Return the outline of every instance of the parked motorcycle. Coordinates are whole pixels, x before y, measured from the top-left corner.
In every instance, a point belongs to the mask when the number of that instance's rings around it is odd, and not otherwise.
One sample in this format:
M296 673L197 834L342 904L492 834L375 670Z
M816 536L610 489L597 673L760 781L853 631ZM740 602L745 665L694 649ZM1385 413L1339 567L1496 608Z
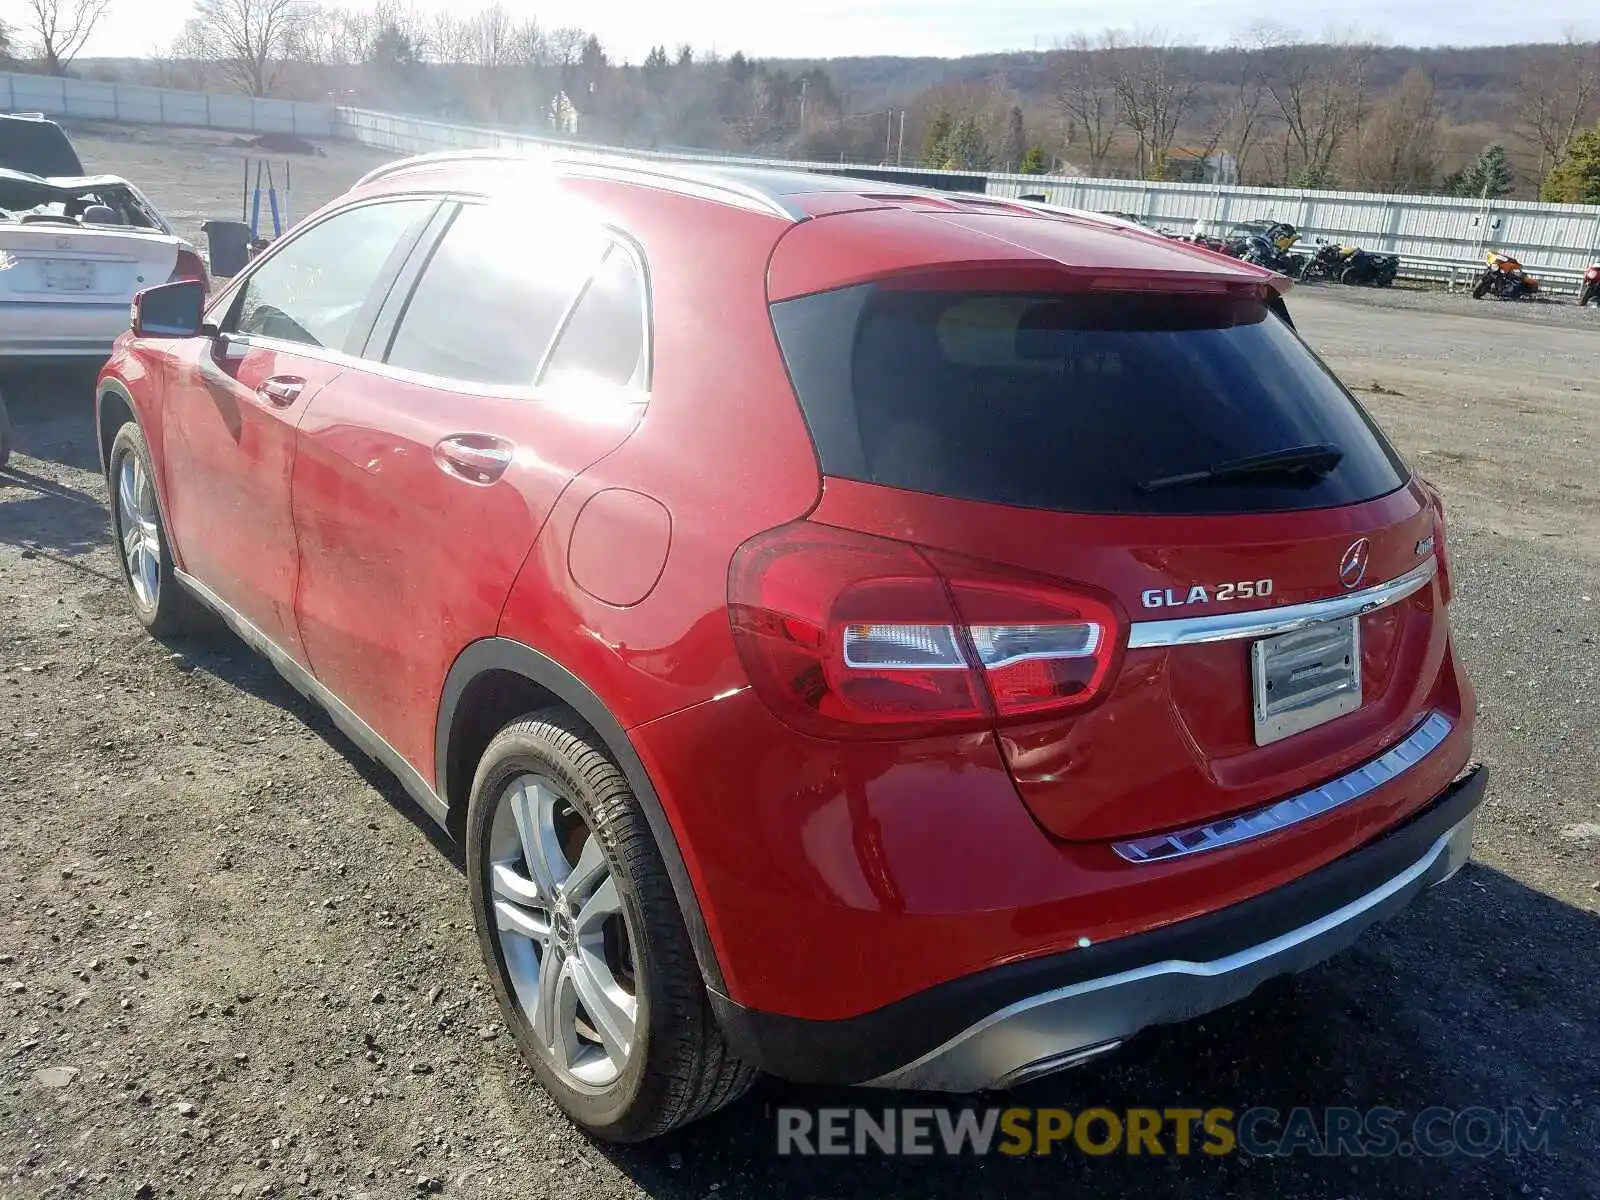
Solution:
M1537 278L1528 274L1513 256L1490 250L1486 256L1486 268L1478 277L1472 289L1473 299L1482 299L1490 295L1505 300L1515 300L1534 296L1540 293L1540 284Z
M1303 281L1334 280L1353 286L1389 287L1393 284L1400 266L1399 255L1382 254L1336 243L1323 243L1305 264L1299 275Z
M1233 248L1232 254L1242 261L1249 262L1292 277L1298 277L1306 263L1306 256L1289 252L1286 248L1265 236L1251 235Z
M1578 304L1585 307L1593 300L1600 301L1600 263L1596 263L1586 269L1582 286L1579 295Z
M1393 284L1400 266L1400 259L1398 255L1378 253L1355 247L1345 260L1344 268L1339 277L1341 283L1356 286L1388 287Z

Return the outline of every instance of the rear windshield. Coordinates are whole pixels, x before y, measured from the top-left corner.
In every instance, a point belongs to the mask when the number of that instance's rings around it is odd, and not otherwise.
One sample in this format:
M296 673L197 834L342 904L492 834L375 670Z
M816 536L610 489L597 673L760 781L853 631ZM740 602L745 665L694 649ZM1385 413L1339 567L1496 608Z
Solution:
M946 496L1049 510L1091 513L1238 513L1318 508L1367 501L1402 486L1402 463L1351 397L1289 327L1260 301L1142 294L1125 296L924 290L867 284L776 303L771 307L778 338L826 474ZM1344 452L1336 467L1324 474L1266 474L1149 490L1140 485L1285 448L1325 444Z

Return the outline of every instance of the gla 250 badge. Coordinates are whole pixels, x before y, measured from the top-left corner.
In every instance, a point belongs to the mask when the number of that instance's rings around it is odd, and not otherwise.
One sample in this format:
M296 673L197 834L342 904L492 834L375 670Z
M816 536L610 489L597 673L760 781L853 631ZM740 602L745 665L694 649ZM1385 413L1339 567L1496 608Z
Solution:
M1154 609L1180 607L1199 604L1268 597L1273 593L1274 585L1272 578L1250 581L1223 582L1208 586L1196 584L1189 587L1186 592L1182 588L1150 589L1141 593L1143 607Z

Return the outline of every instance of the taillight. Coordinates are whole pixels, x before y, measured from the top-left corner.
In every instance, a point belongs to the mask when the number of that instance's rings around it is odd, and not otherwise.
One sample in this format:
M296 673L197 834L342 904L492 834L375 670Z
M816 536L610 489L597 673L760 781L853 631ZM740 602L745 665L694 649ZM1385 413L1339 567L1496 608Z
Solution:
M898 737L981 728L1000 721L1066 713L1093 703L1104 692L1123 640L1122 622L1109 601L1029 579L1012 579L988 568L893 541L803 522L760 535L738 550L730 571L729 604L735 643L756 692L778 716L803 731L829 737Z
M191 280L200 282L209 288L209 276L204 262L196 252L188 249L179 248L175 266L167 282L176 282L186 280Z

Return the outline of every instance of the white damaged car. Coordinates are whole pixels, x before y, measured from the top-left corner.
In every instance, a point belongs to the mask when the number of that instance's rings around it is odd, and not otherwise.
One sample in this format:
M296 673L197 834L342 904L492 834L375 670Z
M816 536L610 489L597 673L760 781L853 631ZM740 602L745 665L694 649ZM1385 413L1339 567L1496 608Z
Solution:
M0 168L0 362L105 359L117 337L128 328L130 301L143 288L181 279L208 280L205 264L191 243L176 235L152 204L128 181L111 175L49 178Z

